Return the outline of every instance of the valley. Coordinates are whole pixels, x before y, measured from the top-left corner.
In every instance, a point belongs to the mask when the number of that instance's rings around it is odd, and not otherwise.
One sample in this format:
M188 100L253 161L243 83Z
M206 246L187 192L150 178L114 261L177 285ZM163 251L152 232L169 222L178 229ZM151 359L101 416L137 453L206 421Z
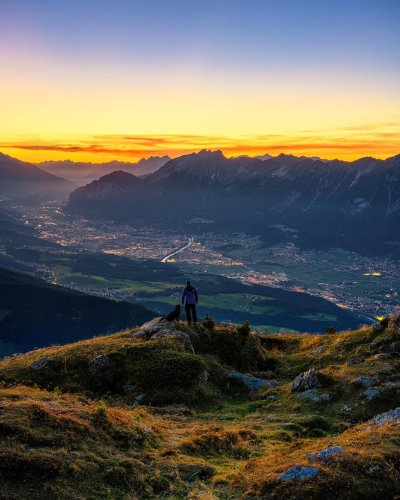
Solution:
M56 247L38 253L32 249L9 249L15 259L23 260L36 273L51 282L103 297L137 301L163 313L179 301L181 288L187 276L194 276L203 297L202 304L205 311L219 309L218 320L241 321L246 314L258 315L267 313L270 320L284 311L268 302L266 287L293 292L304 292L327 300L343 309L356 312L364 321L396 312L399 308L397 291L400 285L400 264L396 260L385 257L368 257L344 250L301 250L291 242L267 246L259 238L242 233L218 234L211 232L197 233L165 230L159 225L148 226L121 224L65 214L61 203L49 202L34 208L25 207L19 218L24 226L32 226L40 241ZM145 276L123 272L114 276L105 274L96 269L77 268L74 262L76 253L89 252L99 254L115 268L114 258L128 258L130 262L152 262ZM296 330L258 317L252 317L254 327L259 330L277 331ZM217 294L210 286L218 277L234 279L238 286L231 288L222 284ZM333 314L322 315L309 313L306 320L336 320ZM253 285L257 287L257 293L248 288Z
M192 236L178 232L167 231L160 226L146 227L126 225L117 225L112 221L102 221L64 215L59 206L50 203L42 205L41 211L34 210L23 217L37 227L41 238L63 245L67 245L90 251L131 257L141 260L157 260L173 264L188 273L193 272L215 274L235 279L245 284L265 285L293 291L300 291L324 298L338 305L372 318L393 314L400 309L398 291L400 287L400 261L386 257L369 257L341 249L318 250L306 250L298 248L292 243L265 246L259 237L254 237L241 233L220 234L208 232ZM187 246L188 239L192 243Z

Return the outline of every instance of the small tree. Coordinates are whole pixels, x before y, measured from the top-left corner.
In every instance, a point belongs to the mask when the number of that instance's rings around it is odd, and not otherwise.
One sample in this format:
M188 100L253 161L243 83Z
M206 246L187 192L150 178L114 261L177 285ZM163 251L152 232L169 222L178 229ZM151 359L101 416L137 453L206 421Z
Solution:
M237 327L237 332L241 335L245 337L249 335L251 331L251 328L249 323L247 320Z
M325 331L325 333L329 334L333 334L337 331L335 327L331 326L328 326Z
M207 314L203 320L202 322L203 326L209 330L209 331L213 331L216 325L216 324L215 320L212 317Z

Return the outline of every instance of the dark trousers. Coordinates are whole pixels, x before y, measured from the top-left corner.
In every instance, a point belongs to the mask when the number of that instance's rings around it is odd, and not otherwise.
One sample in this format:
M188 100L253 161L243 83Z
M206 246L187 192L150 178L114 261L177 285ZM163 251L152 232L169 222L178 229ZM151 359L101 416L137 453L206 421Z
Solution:
M190 324L192 321L192 317L194 322L198 322L197 321L196 304L185 304L185 309L187 321Z

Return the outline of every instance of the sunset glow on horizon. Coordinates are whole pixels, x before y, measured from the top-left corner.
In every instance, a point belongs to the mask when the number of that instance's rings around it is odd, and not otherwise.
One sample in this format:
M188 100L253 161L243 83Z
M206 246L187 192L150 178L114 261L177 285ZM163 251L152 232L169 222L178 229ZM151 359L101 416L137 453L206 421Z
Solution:
M226 156L291 154L350 160L366 156L385 158L400 153L400 78L398 25L400 6L396 1L355 1L350 5L340 0L329 6L312 0L301 3L290 0L278 4L271 1L243 2L207 1L198 6L181 0L140 2L134 1L38 1L17 0L0 3L0 62L2 70L0 81L0 151L26 161L63 160L102 162L113 160L132 161L154 155L178 156L202 149L221 149Z

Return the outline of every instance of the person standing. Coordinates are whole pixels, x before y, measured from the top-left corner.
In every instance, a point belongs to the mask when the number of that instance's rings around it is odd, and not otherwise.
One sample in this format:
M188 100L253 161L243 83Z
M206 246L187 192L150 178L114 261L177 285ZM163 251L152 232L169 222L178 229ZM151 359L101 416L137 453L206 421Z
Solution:
M198 296L196 288L191 285L190 281L187 281L186 287L184 289L182 295L182 307L184 304L185 308L186 316L188 324L191 324L192 320L196 323L197 321L197 317L196 306L198 302Z

